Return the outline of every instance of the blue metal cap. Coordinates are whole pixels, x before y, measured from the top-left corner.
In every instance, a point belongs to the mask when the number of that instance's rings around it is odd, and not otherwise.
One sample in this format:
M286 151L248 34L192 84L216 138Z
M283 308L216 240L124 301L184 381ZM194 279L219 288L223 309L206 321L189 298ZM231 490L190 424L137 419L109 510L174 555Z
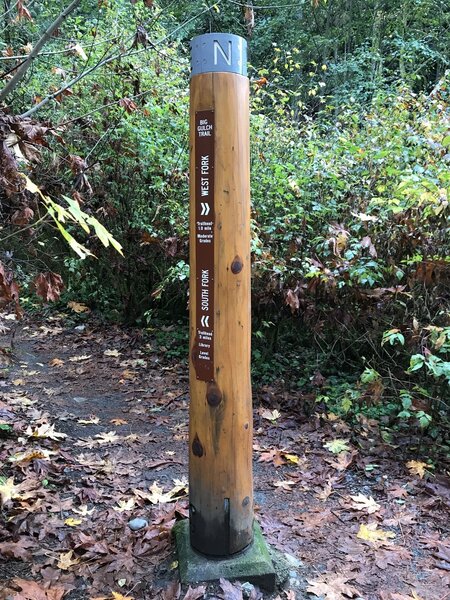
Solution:
M229 72L247 76L247 43L245 39L237 35L225 33L211 33L195 37L191 42L191 75L212 72Z

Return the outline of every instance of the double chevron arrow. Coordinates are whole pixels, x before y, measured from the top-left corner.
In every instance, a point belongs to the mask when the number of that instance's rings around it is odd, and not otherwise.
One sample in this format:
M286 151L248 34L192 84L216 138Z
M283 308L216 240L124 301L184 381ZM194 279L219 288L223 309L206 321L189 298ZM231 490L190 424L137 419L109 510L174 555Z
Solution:
M203 315L201 318L201 325L204 327L209 327L209 316Z
M204 216L208 215L210 211L210 207L208 203L205 203L201 202L201 215Z

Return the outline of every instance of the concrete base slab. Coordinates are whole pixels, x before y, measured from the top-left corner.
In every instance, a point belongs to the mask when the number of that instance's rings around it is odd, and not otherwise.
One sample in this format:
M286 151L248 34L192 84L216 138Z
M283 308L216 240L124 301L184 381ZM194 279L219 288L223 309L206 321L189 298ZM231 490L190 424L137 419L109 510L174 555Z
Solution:
M242 552L229 558L222 558L214 559L203 555L195 551L190 545L189 532L189 520L182 520L175 525L174 531L178 553L179 572L181 582L187 584L199 582L215 581L221 579L247 581L265 589L269 591L274 591L276 582L276 573L270 555L268 545L264 539L259 525L255 520L254 527L254 542Z

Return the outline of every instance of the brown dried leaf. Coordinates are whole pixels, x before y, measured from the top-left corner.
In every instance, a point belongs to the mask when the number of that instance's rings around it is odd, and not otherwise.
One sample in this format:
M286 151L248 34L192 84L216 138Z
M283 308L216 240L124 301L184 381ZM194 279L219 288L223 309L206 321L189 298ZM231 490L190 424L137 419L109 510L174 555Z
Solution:
M18 578L14 578L13 583L21 589L21 593L15 596L18 600L61 600L64 596L66 592L65 588L55 587L51 587L46 589L34 581L29 581Z
M220 586L224 594L224 597L228 600L243 600L243 596L241 586L239 583L233 584L229 581L223 578L220 578Z
M348 584L348 582L351 578L334 574L322 576L315 580L310 581L308 580L309 585L306 590L316 596L323 596L327 600L347 600L356 596L360 596L360 594L356 588Z
M300 302L299 304L299 299L298 297L292 289L288 289L285 299L285 303L290 307L292 314L299 310Z
M206 591L206 586L200 586L196 588L191 588L189 585L189 587L186 594L183 599L184 600L198 600L204 597L204 595Z
M15 225L22 226L27 225L34 215L34 211L28 207L24 207L14 212L11 217L11 223Z
M119 104L126 112L130 114L138 109L138 107L134 101L129 98L125 97L125 98L120 99Z
M0 543L0 554L6 558L11 558L11 557L28 561L32 558L32 554L29 549L35 545L33 541L25 537L21 537L18 542L6 542Z
M28 9L24 4L23 0L18 0L17 6L18 12L18 19L26 19L32 22L33 20L31 14Z
M52 272L47 272L43 273L40 273L35 279L33 283L37 295L47 301L58 301L61 293L64 287L63 281L60 275Z

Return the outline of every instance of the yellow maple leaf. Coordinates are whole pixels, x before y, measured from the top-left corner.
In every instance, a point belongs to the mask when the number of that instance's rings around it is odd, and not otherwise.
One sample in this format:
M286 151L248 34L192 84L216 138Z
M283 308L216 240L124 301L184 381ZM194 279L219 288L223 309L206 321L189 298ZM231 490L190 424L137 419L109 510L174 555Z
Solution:
M396 537L395 533L379 529L377 523L370 523L366 525L361 524L359 530L357 534L357 538L374 543L385 542L389 539L395 538Z
M57 565L59 569L64 570L69 570L71 566L78 564L81 560L75 556L73 550L71 550L65 553L60 553L59 558Z
M125 596L119 593L112 591L112 596L114 600L134 600L134 598L133 597Z
M300 460L298 456L293 454L289 454L285 453L284 456L289 462L291 462L298 465Z
M406 466L412 475L417 475L421 480L424 476L428 467L429 470L430 466L427 463L419 461L412 460L408 462L407 461Z
M90 310L85 304L74 302L76 301L72 301L67 304L67 305L70 309L77 313L90 312Z
M79 518L70 517L66 519L65 519L64 523L69 526L72 527L74 527L82 523L83 521L83 520Z

